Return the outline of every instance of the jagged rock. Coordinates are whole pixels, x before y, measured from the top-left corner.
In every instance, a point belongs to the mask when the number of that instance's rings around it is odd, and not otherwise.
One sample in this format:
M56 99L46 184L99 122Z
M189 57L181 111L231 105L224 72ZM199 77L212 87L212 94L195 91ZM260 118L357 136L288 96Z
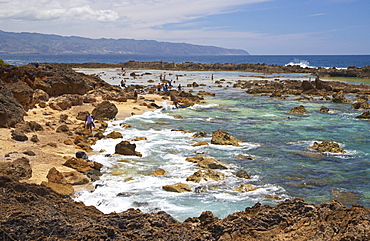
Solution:
M322 152L340 153L346 153L346 151L344 149L340 148L338 143L334 142L323 141L320 143L314 142L313 146L311 146L308 148Z
M346 99L343 94L342 92L337 92L339 93L334 93L333 95L332 102L335 103L348 103L352 101Z
M23 133L18 132L14 131L12 131L11 136L12 139L18 141L27 141L28 139L28 137Z
M250 179L250 177L248 173L244 170L240 170L238 171L233 173L234 175L240 178Z
M141 156L141 154L140 153L135 151L136 147L136 144L131 144L130 142L126 141L122 141L116 145L115 148L115 153L124 155Z
M80 105L84 104L83 103L83 96L75 94L64 94L64 95L56 97L51 100L49 100L49 105L52 109L59 110L66 110L73 106Z
M88 111L82 111L78 112L78 113L76 117L77 120L85 121L87 116L90 114Z
M370 109L370 104L366 101L362 101L360 102L356 102L351 105L351 108L356 109Z
M63 174L60 172L54 167L50 169L46 177L47 177L49 183L50 182L64 184L66 184L67 183L65 179Z
M301 106L292 108L289 112L289 113L296 114L307 114L307 112L304 106L302 104Z
M196 132L193 136L193 138L199 138L208 137L209 135L207 132L203 131L198 131L200 132Z
M258 189L257 187L251 184L241 184L240 186L235 188L234 190L240 192L244 193L247 192L253 191Z
M315 89L315 87L312 82L305 80L306 81L302 81L302 85L301 87L303 90L304 91Z
M105 136L103 133L99 132L98 131L95 135L94 133L94 137L98 138L100 140L106 137Z
M320 112L324 113L328 113L329 112L329 108L328 108L324 106L323 105L320 109Z
M22 106L14 97L12 93L8 89L4 87L4 83L0 80L0 127L14 127L18 123L24 122L24 118L23 117L25 112Z
M96 120L112 119L115 118L118 112L118 110L116 106L112 103L108 101L103 101L103 102L96 106L96 107L92 112L92 114Z
M190 192L192 191L189 185L187 184L179 183L175 183L177 184L170 185L166 185L162 187L165 191L172 192L176 192L180 193L185 192Z
M89 183L90 181L88 177L81 173L76 171L73 171L69 172L62 172L63 177L64 175L64 180L65 180L67 184L74 185L81 185Z
M277 240L369 240L370 234L369 217L370 209L357 204L346 207L337 201L327 202L316 205L297 198L293 200L286 200L274 206L257 204L244 210L229 215L223 219L216 218L210 211L204 212L198 217L187 218L184 222L177 222L170 219L167 215L160 213L144 213L137 209L132 208L119 213L104 214L93 206L87 206L70 198L65 198L42 185L21 183L10 177L0 175L0 197L1 237L5 240L38 240L42 239L59 240L180 240Z
M26 157L22 157L10 162L0 162L0 175L6 175L11 176L17 179L17 180L21 180L30 178L32 175L32 170L29 161Z
M199 183L200 182L203 180L206 181L218 181L223 180L226 178L225 174L222 173L211 169L208 169L204 170L200 170L196 172L187 178L186 181L191 181Z
M238 146L241 141L237 139L228 133L224 131L220 130L216 130L218 131L214 131L212 134L211 144L224 145L229 145Z
M223 163L216 159L212 158L205 158L197 163L197 167L213 169L228 169L232 168L230 166Z
M63 165L74 169L82 173L86 174L91 170L101 170L99 169L103 166L99 163L79 158L71 157L73 158L68 159Z
M155 176L161 176L165 175L166 171L163 169L155 169L151 174Z
M91 136L92 136L92 134L89 130L89 129L83 127L79 127L75 129L75 134L83 136L88 136L86 137Z
M36 103L40 103L40 101L47 101L49 100L49 96L46 92L41 89L35 89L33 93L33 99Z
M119 132L113 131L105 136L107 137L105 138L118 139L123 138L123 135Z
M368 112L363 112L361 115L357 116L356 117L356 118L363 119L370 119L370 111L366 111Z

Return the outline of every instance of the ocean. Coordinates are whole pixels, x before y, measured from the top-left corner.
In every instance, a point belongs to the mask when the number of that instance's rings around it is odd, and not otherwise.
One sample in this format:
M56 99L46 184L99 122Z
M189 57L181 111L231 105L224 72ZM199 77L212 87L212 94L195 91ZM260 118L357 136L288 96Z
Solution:
M104 139L99 141L93 147L97 154L90 158L104 165L104 175L97 183L99 187L93 192L85 191L78 193L76 200L95 206L105 213L124 211L129 208L137 208L145 212L165 211L174 217L182 221L189 217L199 216L203 211L212 211L214 215L222 218L234 212L240 211L257 203L275 205L283 200L299 197L316 204L330 201L335 198L341 200L346 206L356 202L370 208L370 190L368 186L370 179L370 163L369 148L370 144L369 121L355 118L361 111L351 109L351 104L336 104L319 99L312 101L296 101L297 96L287 96L287 100L282 101L266 96L246 94L244 90L231 87L238 80L268 79L272 81L276 79L283 81L287 79L306 80L311 76L302 74L273 74L269 75L241 72L182 71L140 70L131 70L140 75L146 73L143 77L126 79L128 84L148 84L148 80L159 81L159 75L165 73L169 76L181 76L175 85L179 83L184 86L194 82L205 85L195 88L185 87L186 91L205 91L215 93L215 97L207 96L204 102L188 108L175 109L169 101L162 101L163 109L158 110L120 120L110 122L106 134L116 130L124 135L122 140ZM220 171L226 175L226 180L195 183L186 181L186 178L198 170L194 163L184 161L188 157L192 157L199 155L216 158L234 168ZM239 147L214 145L210 143L211 137L196 139L192 137L195 132L205 131L209 134L219 129L224 130L243 142ZM119 141L145 136L147 140L133 142L143 157L132 157L113 155L115 146ZM346 150L345 154L323 153L322 157L307 147L323 140L335 141ZM119 69L79 69L79 71L89 74L95 73L111 84L118 85L121 77ZM183 193L173 193L164 191L162 186L177 183L186 183L199 192ZM296 116L288 113L290 109L301 105L305 106L309 114ZM241 194L234 189L242 184L252 184L259 189ZM246 170L252 179L237 178L233 173L240 170ZM150 173L157 168L165 169L165 176L154 176ZM191 146L198 141L206 141L209 145L195 147ZM215 80L224 80L221 87L209 78L213 73ZM331 109L327 115L319 111L322 105ZM122 122L130 124L132 128L125 129L120 126ZM186 133L171 129L184 129L192 133ZM355 95L346 95L348 99L355 100Z
M132 60L140 62L150 62L157 61L181 63L186 62L190 62L210 64L215 63L225 63L242 64L247 63L256 64L283 65L291 64L292 65L300 65L303 67L319 67L328 68L332 67L341 68L346 68L350 66L362 67L370 65L370 55L270 55L258 55L236 56L156 56L134 55L53 55L31 54L22 54L16 55L0 54L0 59L3 59L6 63L14 65L22 65L35 62L46 63L82 63L93 62L114 64L126 62Z
M164 108L139 115L135 115L123 120L114 120L110 122L105 134L115 130L123 134L123 139L101 139L92 148L97 152L89 159L102 163L104 175L96 183L97 189L92 192L87 190L77 193L75 199L96 207L104 213L119 212L132 208L139 209L144 212L153 212L164 211L181 221L189 217L199 216L203 211L212 211L215 216L223 218L234 212L241 211L259 202L263 205L275 205L283 200L297 197L316 204L337 198L347 205L357 203L370 208L370 190L368 186L370 179L370 121L354 118L364 112L351 109L351 103L341 104L333 103L317 98L313 101L298 101L296 96L289 96L283 101L267 96L246 94L243 89L231 87L238 80L307 80L310 76L306 74L271 74L239 72L141 70L129 70L138 74L149 73L137 78L127 77L126 84L142 84L149 85L148 80L159 81L159 75L165 73L169 76L180 76L175 85L180 84L184 86L194 82L205 85L195 88L185 87L185 91L205 91L215 93L215 96L205 96L204 102L191 107L175 109L170 101L160 103ZM349 66L360 67L370 65L370 56L245 56L164 58L157 58L110 56L81 56L77 57L65 56L35 56L26 58L0 55L6 62L14 64L25 64L29 62L93 62L118 63L130 60L143 61L222 63L261 63L283 65L291 63L316 67L330 67L345 68ZM199 155L215 158L226 164L231 165L232 169L218 170L226 175L226 180L195 183L186 181L186 178L198 170L194 163L184 161L188 157L192 157ZM193 138L195 132L204 131L209 134L221 128L243 142L237 147L210 144L211 137ZM137 149L144 156L140 157L115 155L113 150L119 141L145 136L147 140L135 141ZM307 148L314 143L322 140L335 141L346 150L345 154L322 153L322 155ZM118 85L122 77L119 69L76 69L87 74L97 74L110 84ZM165 192L161 186L179 183L190 184L194 192L180 193ZM302 105L308 110L308 115L293 115L288 113L290 109ZM234 189L243 184L251 184L258 188L253 191L242 193ZM240 170L247 171L251 179L237 178L233 173ZM150 173L157 168L165 169L165 176L154 176ZM199 141L206 141L209 145L195 147L191 145ZM329 113L324 114L319 111L322 105L330 109ZM213 82L210 77L213 73L215 80L223 80L221 86ZM133 126L125 129L118 124L124 122ZM355 100L356 95L346 95L346 99ZM191 132L172 131L172 129L183 129Z

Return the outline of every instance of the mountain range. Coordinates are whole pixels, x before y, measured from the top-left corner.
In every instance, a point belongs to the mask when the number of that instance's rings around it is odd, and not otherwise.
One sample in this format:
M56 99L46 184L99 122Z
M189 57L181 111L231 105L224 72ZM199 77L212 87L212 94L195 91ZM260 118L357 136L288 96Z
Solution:
M74 36L68 37L56 35L24 32L20 33L0 31L0 54L88 54L126 54L149 55L158 55L185 56L208 55L213 55L217 56L224 55L250 55L247 51L239 49L229 49L212 46L206 46L183 43L161 42L153 40L116 39L108 39L104 38L98 39L94 39Z

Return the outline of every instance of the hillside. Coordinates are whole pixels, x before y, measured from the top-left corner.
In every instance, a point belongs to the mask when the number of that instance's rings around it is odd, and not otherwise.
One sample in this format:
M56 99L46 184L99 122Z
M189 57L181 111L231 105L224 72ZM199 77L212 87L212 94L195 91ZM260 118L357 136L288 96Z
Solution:
M53 35L34 33L28 33L24 32L20 33L5 32L0 30L0 54L86 54L131 54L154 55L170 55L174 56L179 55L183 56L200 55L250 55L247 51L236 49L228 49L212 46L205 46L182 43L160 42L152 40L117 39L93 39L73 36L67 37L57 35Z

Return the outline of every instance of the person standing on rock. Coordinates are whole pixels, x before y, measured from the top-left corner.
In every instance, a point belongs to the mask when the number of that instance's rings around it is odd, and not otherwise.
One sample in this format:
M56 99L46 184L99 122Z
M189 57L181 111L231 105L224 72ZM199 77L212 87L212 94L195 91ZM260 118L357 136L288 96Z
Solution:
M89 113L86 117L85 122L85 127L90 130L91 133L92 131L93 126L95 128L94 120L93 116Z

